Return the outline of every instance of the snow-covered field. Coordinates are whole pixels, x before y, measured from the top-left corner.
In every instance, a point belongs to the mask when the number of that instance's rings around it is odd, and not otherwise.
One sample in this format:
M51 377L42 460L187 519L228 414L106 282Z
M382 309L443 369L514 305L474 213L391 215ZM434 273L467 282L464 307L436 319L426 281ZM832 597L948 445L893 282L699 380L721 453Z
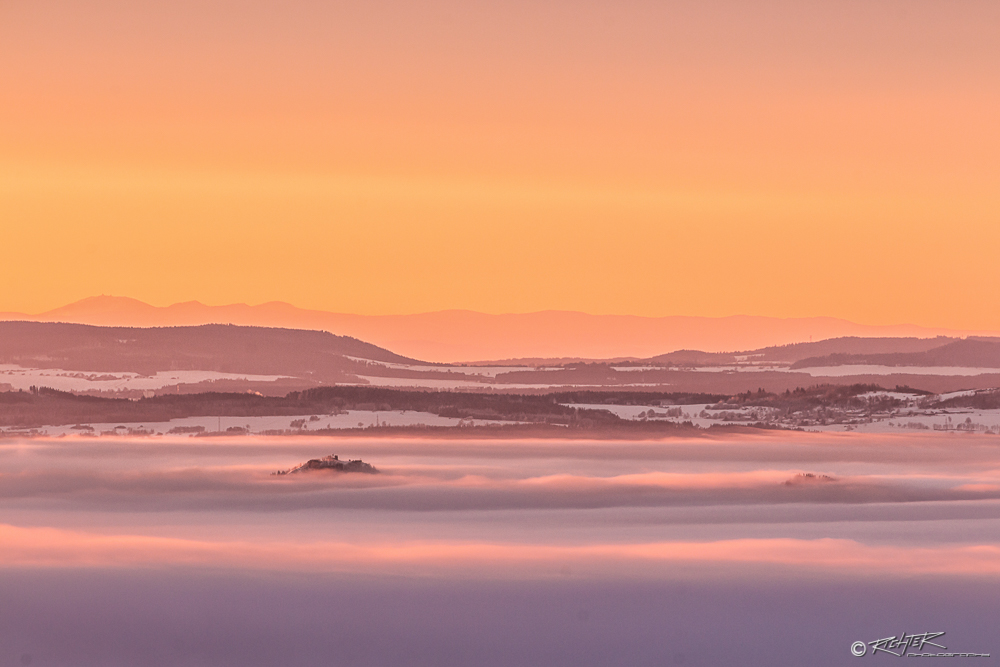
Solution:
M789 370L787 366L743 364L739 365L715 366L700 366L681 370L691 370L697 372L715 373L726 372L780 372Z
M1000 410L978 410L962 408L944 410L922 410L918 413L908 414L904 411L889 418L874 420L868 423L846 425L842 424L819 426L811 426L806 429L823 432L852 430L864 433L897 433L911 431L941 430L974 433L1000 432Z
M442 389L476 388L483 389L489 386L483 382L472 380L450 379L408 378L400 378L388 376L357 376L362 380L373 386L384 387L417 388Z
M1000 369L983 367L975 368L971 367L935 366L919 367L899 366L861 365L845 365L841 366L820 367L796 369L796 372L803 372L815 377L839 377L857 375L889 375L900 374L946 376L973 376L985 374L1000 374Z
M453 366L431 365L413 365L371 360L347 356L348 359L370 365L374 365L396 370L449 373L492 378L498 374L519 371L555 370L530 366Z
M581 404L571 403L564 406L581 409L604 410L610 412L623 419L634 420L654 420L674 422L678 423L689 422L700 428L706 428L714 424L718 424L721 420L704 418L699 415L711 404L695 404L668 406L652 405L619 405L597 404ZM680 411L679 415L671 415L668 411Z
M691 368L695 372L717 373L726 372L787 372L808 374L813 377L839 377L859 375L893 375L897 374L947 376L973 376L985 374L1000 374L1000 368L975 367L933 366L920 367L910 366L854 365L847 365L791 369L787 366L763 365L748 365L703 366Z
M973 433L1000 433L1000 410L977 410L962 408L953 408L945 410L926 410L906 409L893 416L856 424L812 425L804 428L808 431L833 432L854 431L865 433L903 433L909 431L951 431ZM623 419L634 420L658 420L678 423L689 422L700 428L707 428L713 425L757 421L761 408L750 408L718 410L708 410L710 404L697 404L672 406L640 405L564 404L568 407L608 411ZM894 392L871 392L868 396L875 398L881 395L890 396L904 400L913 396ZM722 415L731 415L737 419L723 419ZM709 416L701 416L705 410ZM959 395L966 392L953 392Z
M36 429L41 434L53 436L112 433L125 434L138 431L166 434L173 429L201 429L205 432L223 432L232 427L247 429L250 434L287 430L315 431L322 429L346 429L376 426L417 426L452 427L461 423L480 425L517 423L503 420L464 420L416 411L372 411L350 410L338 415L303 415L250 417L226 416L222 417L204 416L181 418L163 422L144 422L87 423L92 429L73 428L74 425L46 426ZM949 409L920 411L912 414L900 414L859 424L837 424L809 426L804 430L825 432L898 433L928 431L953 431L975 433L1000 432L1000 410ZM697 404L670 406L640 405L565 404L580 409L606 410L623 419L665 421L678 423L689 422L700 428L708 428L714 425L752 421L754 408L721 411L707 410L712 419L701 415L711 404ZM725 412L741 418L726 420L719 418Z
M611 366L612 370L619 372L653 371L663 370L663 367L657 366L626 366L622 367L616 366Z
M206 381L225 380L242 380L256 382L272 382L290 376L222 373L213 371L193 370L160 371L149 377L130 372L71 371L59 369L44 369L26 368L9 364L0 364L0 385L9 384L16 390L27 390L32 386L42 386L63 391L84 391L95 390L111 392L131 390L154 390L178 384L192 384Z
M659 387L668 386L664 383L625 383L613 385L563 384L539 383L502 383L449 379L401 378L378 376L357 376L374 386L397 388L459 389L465 388L488 389L494 387L501 390L520 389L596 389L642 387Z
M187 434L192 435L199 426L206 432L224 432L231 427L247 429L250 434L260 434L268 431L299 430L306 432L324 429L345 429L375 426L458 426L460 422L468 425L511 424L516 422L492 420L462 420L458 418L442 417L431 413L415 411L371 411L349 410L344 413L335 415L262 416L258 417L236 416L204 416L180 418L162 422L131 423L127 422L103 423L87 423L92 429L77 429L73 425L45 426L38 429L39 434L53 436L112 433L126 435L130 431L146 431L156 434L167 434L173 429L188 429Z
M906 402L910 402L919 398L920 394L883 390L878 391L872 391L858 394L858 398L867 400L878 399L892 399ZM955 395L972 394L976 392L955 392L947 397Z
M254 382L272 382L293 377L286 375L262 375L196 370L161 371L147 376L129 372L77 371L29 368L0 363L0 389L7 385L14 390L26 390L32 386L42 386L64 391L82 392L97 391L112 393L136 390L154 392L175 385L224 380ZM582 384L546 382L545 372L559 369L524 366L438 366L397 364L356 359L390 370L431 372L440 377L414 378L379 375L359 375L361 382L380 387L438 389L486 389L491 386L508 390L531 389L565 389L666 387L670 383L656 382L628 382L617 384ZM851 365L793 370L818 378L860 375L889 375L898 374L952 376L972 376L988 373L1000 374L1000 369L953 367L900 367ZM792 372L786 367L744 365L696 367L689 370L706 373L783 371ZM506 383L497 381L497 377L507 373L522 371L539 374L537 382ZM613 371L627 375L635 372L657 370L656 366L638 367L613 367Z

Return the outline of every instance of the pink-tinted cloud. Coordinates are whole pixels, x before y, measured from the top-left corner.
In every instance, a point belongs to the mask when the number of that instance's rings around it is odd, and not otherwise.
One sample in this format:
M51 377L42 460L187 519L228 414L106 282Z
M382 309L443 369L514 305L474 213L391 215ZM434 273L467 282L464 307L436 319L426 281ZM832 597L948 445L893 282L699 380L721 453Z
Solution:
M570 546L445 541L385 543L246 541L229 542L126 535L110 535L46 528L27 528L0 525L0 563L7 566L101 567L183 565L305 571L348 571L378 573L462 574L479 577L532 577L553 575L568 568L581 574L618 577L625 571L654 577L679 564L746 565L773 565L858 574L961 574L1000 578L1000 545L987 544L935 547L873 546L846 539L742 539L707 542L663 542L639 544L589 544Z

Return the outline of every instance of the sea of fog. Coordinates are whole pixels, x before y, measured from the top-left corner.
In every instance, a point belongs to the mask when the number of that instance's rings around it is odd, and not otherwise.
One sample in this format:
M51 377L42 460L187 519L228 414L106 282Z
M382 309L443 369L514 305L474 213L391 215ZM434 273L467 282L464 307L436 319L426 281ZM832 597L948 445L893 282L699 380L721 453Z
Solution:
M900 634L941 631L948 650L1000 654L1000 436L945 433L841 434L776 432L642 441L498 440L289 437L176 438L78 437L0 440L0 665L698 665L855 664L849 646ZM327 454L363 459L381 470L377 475L333 473L270 474Z

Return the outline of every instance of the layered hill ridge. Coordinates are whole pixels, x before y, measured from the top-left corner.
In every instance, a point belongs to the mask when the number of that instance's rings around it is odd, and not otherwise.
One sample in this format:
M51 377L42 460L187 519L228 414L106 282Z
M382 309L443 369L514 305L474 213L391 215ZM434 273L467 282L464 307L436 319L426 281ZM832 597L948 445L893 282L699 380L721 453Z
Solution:
M969 338L960 340L945 339L946 343L929 349L909 352L857 353L834 353L822 356L808 357L796 361L791 365L792 369L850 365L870 365L900 367L1000 368L1000 338Z
M159 308L131 298L104 296L88 298L35 316L16 313L0 314L0 319L137 327L190 326L213 323L320 330L363 340L405 356L439 362L469 362L493 359L546 358L579 359L649 358L676 350L702 350L712 353L737 350L748 350L842 337L931 338L942 335L957 337L989 333L903 325L881 326L865 325L831 317L781 318L742 315L716 318L687 316L649 317L618 315L596 315L567 311L548 311L514 314L488 314L464 310L451 310L405 315L355 315L303 309L281 302L211 306L192 301Z
M880 363L863 360L893 355L922 354L962 340L954 337L938 336L931 338L901 337L882 337L872 338L849 336L813 342L798 343L730 353L715 353L698 350L678 350L646 359L650 363L680 365L721 365L745 362L754 363L771 363L777 365L791 365L796 368L842 364L824 362L836 359L853 359L858 360L844 363ZM909 365L935 365L923 363Z
M327 381L340 380L357 368L361 360L384 363L406 364L421 363L357 339L318 331L211 324L198 326L141 328L131 327L103 327L90 325L7 321L0 323L0 363L28 367L82 371L125 372L147 375L163 371L192 370L261 375L289 375Z
M104 327L80 324L12 321L0 323L0 391L21 391L40 387L129 398L165 393L251 391L274 395L317 386L341 384L481 392L551 392L561 388L659 390L728 394L760 389L780 391L822 384L880 384L937 392L1000 387L1000 338L906 337L878 338L847 337L728 353L681 350L642 360L550 363L535 366L512 364L494 366L441 364L419 361L358 339L322 331L219 324L173 327Z

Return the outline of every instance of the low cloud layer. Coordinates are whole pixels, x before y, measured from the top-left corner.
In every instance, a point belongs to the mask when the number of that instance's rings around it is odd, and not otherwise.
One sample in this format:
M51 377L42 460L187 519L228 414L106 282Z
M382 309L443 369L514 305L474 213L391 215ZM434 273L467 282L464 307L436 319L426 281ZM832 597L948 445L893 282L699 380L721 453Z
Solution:
M654 577L682 562L732 568L745 565L881 572L890 565L902 571L997 576L1000 508L1000 451L989 436L883 437L778 433L759 436L636 442L325 439L119 440L65 439L10 441L0 444L0 565L94 566L186 564L257 569L334 570L439 574L462 571L538 577L563 567L604 577L624 570ZM329 453L366 460L383 471L375 475L318 471L282 477L269 473Z
M548 577L566 572L616 578L674 576L676 564L721 565L771 565L846 572L861 570L870 574L958 574L1000 579L1000 545L987 545L916 548L865 545L851 540L740 539L709 542L663 542L636 544L591 544L571 546L453 542L350 543L325 541L288 543L279 541L235 542L102 534L44 528L28 528L0 525L0 562L7 566L131 566L174 565L232 567L245 569L465 576L493 578Z
M0 499L29 507L35 502L55 503L67 509L150 511L186 510L275 512L314 508L410 511L470 511L733 505L900 503L936 501L980 501L1000 499L1000 479L986 473L974 478L924 475L865 475L837 477L795 469L772 469L727 473L686 473L650 472L608 476L557 474L510 478L399 466L379 475L356 475L318 470L290 477L277 477L260 470L241 468L190 468L168 471L43 470L0 473Z

